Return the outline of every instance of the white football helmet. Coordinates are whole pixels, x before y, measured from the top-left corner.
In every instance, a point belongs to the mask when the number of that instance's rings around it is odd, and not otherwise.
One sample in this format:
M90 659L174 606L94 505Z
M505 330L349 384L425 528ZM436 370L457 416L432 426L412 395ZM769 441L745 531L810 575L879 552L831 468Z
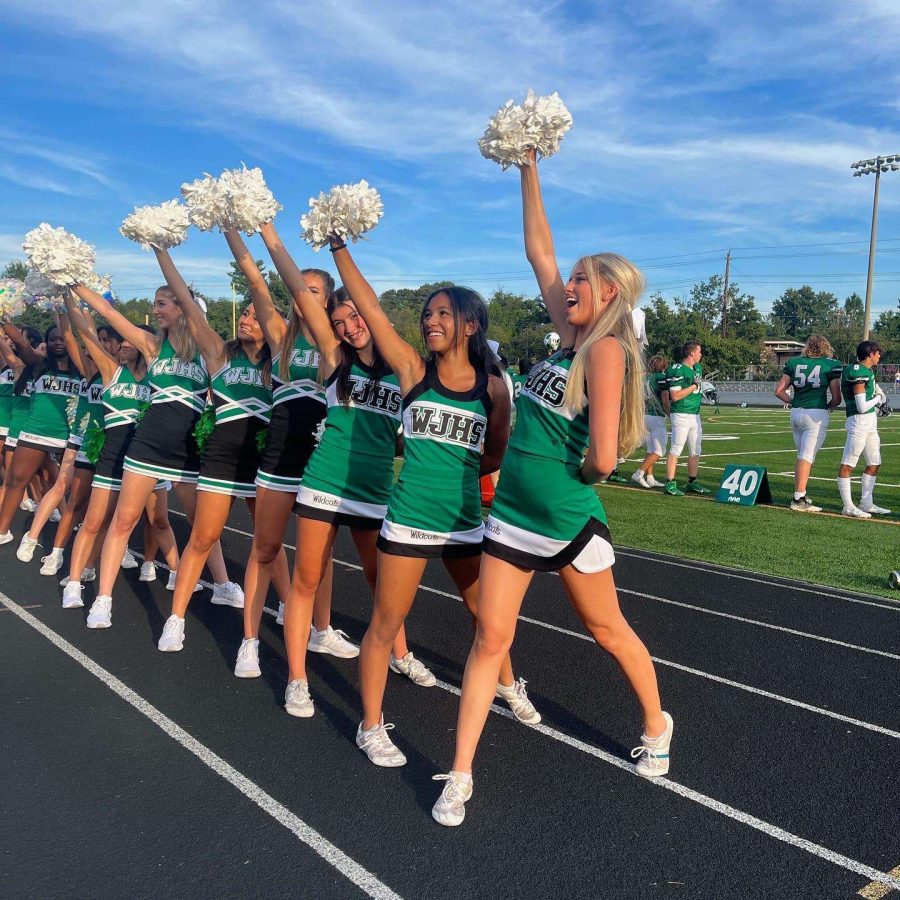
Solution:
M551 332L544 336L544 344L548 351L553 352L558 351L560 344L560 336L555 332Z

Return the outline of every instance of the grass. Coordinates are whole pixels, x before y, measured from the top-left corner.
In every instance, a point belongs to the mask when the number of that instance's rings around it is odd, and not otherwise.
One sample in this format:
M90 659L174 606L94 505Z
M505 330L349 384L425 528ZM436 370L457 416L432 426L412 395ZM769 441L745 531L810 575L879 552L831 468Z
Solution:
M835 480L845 436L843 412L833 413L828 436L814 464L807 494L825 511L821 514L796 513L788 509L793 490L793 466L796 456L790 426L790 412L778 408L748 409L722 407L719 413L703 408L704 441L699 480L715 492L728 462L766 466L774 505L749 508L716 503L709 498L689 495L683 498L665 497L661 492L616 485L602 485L597 488L607 510L615 545L662 553L899 599L900 593L888 587L888 572L900 568L900 499L900 415L879 420L883 462L875 492L876 503L896 511L890 516L857 521L839 516L841 507ZM620 472L630 475L643 457L634 453L633 458L619 466ZM854 474L854 495L858 503L860 464ZM655 475L663 481L664 467L659 463ZM680 482L687 478L683 465L678 474Z

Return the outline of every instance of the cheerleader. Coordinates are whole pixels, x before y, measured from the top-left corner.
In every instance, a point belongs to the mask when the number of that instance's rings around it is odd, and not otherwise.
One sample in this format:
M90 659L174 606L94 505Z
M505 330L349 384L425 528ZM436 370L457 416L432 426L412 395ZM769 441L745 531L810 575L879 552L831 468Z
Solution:
M382 706L388 670L403 672L406 664L391 653L392 645L409 611L429 558L441 558L474 618L483 528L480 500L479 477L497 469L509 436L510 398L485 335L488 322L486 304L476 292L451 285L430 293L420 316L421 333L429 354L426 360L396 333L372 290L358 270L344 242L334 239L331 246L343 283L367 323L379 352L396 375L402 396L404 467L390 498L377 543L377 578L373 616L361 646L360 671L363 717L355 741L376 766L403 766L407 759L391 741L383 721ZM536 722L541 719L526 695L523 680L515 681L508 655L503 661L495 688L522 721Z
M0 511L0 545L12 541L11 524L29 483L47 463L51 462L54 479L56 474L52 456L65 448L69 435L67 408L70 399L80 394L81 377L69 355L60 326L53 325L47 329L44 337L47 349L46 359L35 365L29 412L17 436L13 459L5 480L5 489ZM27 342L16 343L20 350L26 350Z
M460 825L472 790L471 763L494 695L497 673L512 643L520 606L535 571L557 571L572 605L597 643L616 658L642 705L644 722L641 745L632 752L638 774L653 778L668 772L672 718L661 710L654 668L649 653L620 612L611 569L614 559L605 513L593 485L616 466L617 457L629 454L643 433L643 383L640 348L636 342L630 314L644 287L643 276L630 262L613 254L588 255L577 262L566 285L561 279L541 194L535 155L521 170L526 250L562 348L532 370L518 402L516 427L501 472L497 494L487 523L479 591L477 632L464 673L453 770L436 778L447 782L433 809L433 817L443 825Z
M79 608L83 606L83 582L95 579L94 566L122 484L124 459L134 434L138 418L150 400L150 389L147 379L147 358L138 351L137 345L155 336L148 326L135 325L111 307L101 296L87 291L89 301L101 315L120 318L119 327L124 338L119 341L100 339L89 316L80 310L70 296L66 300L69 315L97 369L102 387L101 395L102 445L98 453L91 445L85 448L95 459L89 502L72 550L69 574L64 580L62 608ZM178 555L165 504L166 483L157 483L146 506L156 541L164 549L167 561L173 571L178 569ZM86 435L88 445L93 444L101 428L99 420ZM165 512L160 522L159 510ZM117 348L116 357L109 353Z
M272 401L270 370L271 356L253 306L244 309L239 320L236 339L226 343L211 327L173 267L167 276L207 369L211 373L210 384L215 413L215 426L203 452L198 481L196 506L191 534L181 558L170 614L158 643L158 649L166 653L182 650L185 636L185 615L191 595L212 547L219 541L236 496L246 500L251 516L255 516L255 481L260 455L258 440L270 421ZM236 605L214 595L212 602Z
M3 365L0 369L0 465L2 465L3 451L8 433L12 413L14 384L16 377L16 371L13 365L13 360L15 356L12 343L8 336L3 331L0 335L0 361Z
M398 382L377 350L366 325L346 291L332 293L325 309L307 288L304 277L279 241L270 234L267 242L277 268L310 330L321 355L319 374L325 385L328 410L322 437L304 469L303 482L297 496L298 530L295 569L284 617L284 634L289 666L289 681L285 696L285 710L292 715L306 718L315 712L310 696L305 663L316 589L325 574L339 526L348 526L362 563L364 575L374 593L376 574L376 542L392 485L397 430L400 424L401 400ZM433 686L437 680L409 651L402 626L391 648L396 658L405 661L408 675L421 686ZM253 653L245 644L242 650L248 657Z
M63 512L54 519L58 524L50 553L43 557L40 575L54 576L63 565L63 554L73 532L83 517L88 502L94 467L83 454L81 447L84 435L90 423L102 420L102 379L89 355L85 355L74 336L68 316L57 316L57 322L61 327L68 352L82 376L78 399L71 398L68 404L76 406L70 418L70 432L57 477L51 489L44 494L27 533L23 535L16 554L19 561L30 562L40 539L42 529L59 508Z

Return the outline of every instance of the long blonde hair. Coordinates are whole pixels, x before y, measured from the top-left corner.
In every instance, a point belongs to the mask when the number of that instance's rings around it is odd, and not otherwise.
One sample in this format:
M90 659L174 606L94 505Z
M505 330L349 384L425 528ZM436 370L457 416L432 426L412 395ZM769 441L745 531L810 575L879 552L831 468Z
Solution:
M804 348L803 355L809 358L831 358L833 355L833 349L828 339L820 335L814 334L808 337Z
M618 437L618 456L628 456L642 439L644 432L644 380L645 368L643 354L634 333L632 311L645 287L645 280L640 270L624 257L609 252L582 257L577 264L583 267L591 287L593 301L594 323L588 335L575 355L571 366L564 399L566 407L573 412L581 412L587 404L586 381L587 358L593 345L607 336L615 337L625 353L625 375L622 388ZM602 303L602 287L603 283L613 285L617 288L616 296L606 303Z
M193 361L198 354L198 349L190 330L183 310L174 328L170 329L162 329L163 336L167 337L177 357L186 361ZM167 285L163 285L156 290L155 294L164 294L174 302L176 298L174 291Z

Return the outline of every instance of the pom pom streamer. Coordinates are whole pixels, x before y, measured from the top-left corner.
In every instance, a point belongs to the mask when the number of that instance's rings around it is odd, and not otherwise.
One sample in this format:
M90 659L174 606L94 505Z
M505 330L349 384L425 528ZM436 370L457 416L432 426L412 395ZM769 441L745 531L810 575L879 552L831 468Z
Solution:
M92 421L86 431L82 442L81 449L87 459L92 465L96 465L100 457L105 441L105 431L102 424L96 421Z
M273 221L278 211L283 208L275 199L264 179L262 171L258 167L250 169L245 166L239 169L226 169L219 178L219 184L226 197L226 218L218 224L223 228L232 228L250 235L258 231L261 225Z
M572 127L573 118L557 93L546 96L537 96L530 88L521 106L510 100L490 119L484 134L478 143L483 156L500 164L504 170L513 165L519 166L530 164L526 151L535 150L539 157L548 157L558 152L563 135Z
M123 236L141 245L144 250L156 249L169 249L179 245L185 241L190 222L187 208L175 198L158 205L138 207L124 219L119 230Z
M20 315L24 308L24 301L26 294L25 283L16 279L5 278L0 280L0 317L11 317Z
M199 455L203 455L214 430L216 419L215 406L207 405L194 427L193 434L195 440Z
M363 180L357 183L341 185L332 188L328 194L320 193L319 198L310 198L310 212L300 219L304 239L317 251L328 245L331 236L355 242L365 233L374 228L383 215L383 205L379 192Z
M182 184L181 193L185 201L190 222L202 231L208 231L228 220L228 200L225 188L220 180L206 173L204 177L191 182Z
M23 247L32 268L36 269L56 285L69 286L86 281L93 269L96 257L94 249L85 242L61 228L54 228L45 222L25 235Z

